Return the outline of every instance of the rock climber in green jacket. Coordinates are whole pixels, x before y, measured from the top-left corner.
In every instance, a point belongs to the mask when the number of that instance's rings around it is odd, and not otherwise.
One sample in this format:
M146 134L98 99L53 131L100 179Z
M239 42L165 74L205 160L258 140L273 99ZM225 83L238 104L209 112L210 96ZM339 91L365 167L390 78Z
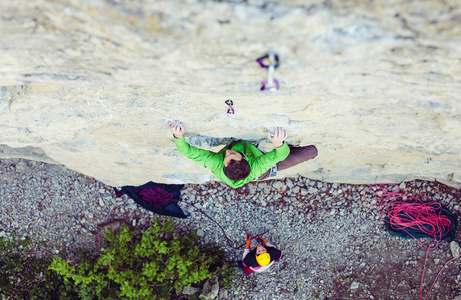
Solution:
M263 153L256 146L244 141L234 142L226 146L217 153L192 146L186 142L184 137L185 129L184 125L178 121L173 121L169 128L173 134L175 143L178 150L182 155L195 161L206 168L210 169L215 176L233 188L238 188L253 180L260 180L275 176L278 170L283 170L308 160L316 157L318 153L317 148L313 145L302 147L290 146L286 144L287 131L278 126L272 136L268 131L267 136L275 148L271 151L267 153Z

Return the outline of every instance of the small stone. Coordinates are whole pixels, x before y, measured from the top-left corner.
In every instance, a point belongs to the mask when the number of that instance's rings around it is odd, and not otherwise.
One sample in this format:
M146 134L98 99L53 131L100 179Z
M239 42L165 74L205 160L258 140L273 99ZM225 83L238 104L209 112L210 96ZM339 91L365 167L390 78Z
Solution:
M205 235L203 230L199 229L197 231L197 236L199 237L203 237Z
M314 194L318 193L318 189L314 188L310 188L308 192L312 194Z
M398 186L402 189L405 189L406 187L406 186L405 182L403 182Z
M128 209L137 209L137 205L133 203L131 204L129 204L125 207ZM122 212L125 212L123 211L125 210L121 209Z
M123 221L121 220L115 220L108 223L98 225L98 228L99 232L103 233L110 229L110 230L115 232L121 230L123 227Z
M99 189L99 193L102 194L106 193L105 192L105 189Z
M227 299L229 298L228 294L228 290L226 289L220 289L218 299Z
M206 281L200 294L199 298L202 299L202 297L206 300L211 300L215 299L218 295L219 291L219 285L218 278L217 276L213 276Z
M273 188L278 189L282 189L284 186L282 182L281 181L277 181L273 183Z
M26 162L22 160L20 160L16 165L16 172L20 173L25 172L28 168L28 166Z
M351 291L352 290L359 288L359 283L355 281L353 282L352 283L350 287Z
M270 191L271 190L269 186L266 186L263 191L265 193L263 194L268 194Z
M104 202L102 198L99 198L99 205L102 207L104 207Z
M450 248L452 253L452 255L454 258L459 256L460 254L460 247L458 243L454 241L453 240L450 244Z
M194 287L184 286L182 290L182 294L188 295L192 295L197 293L200 292L200 288Z
M6 233L4 231L0 231L0 238L5 237Z

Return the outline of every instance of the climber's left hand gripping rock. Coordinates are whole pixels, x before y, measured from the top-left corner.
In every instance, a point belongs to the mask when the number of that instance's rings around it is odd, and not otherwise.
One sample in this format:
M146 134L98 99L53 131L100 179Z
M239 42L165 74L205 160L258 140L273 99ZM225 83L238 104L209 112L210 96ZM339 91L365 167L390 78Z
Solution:
M183 137L185 130L185 128L183 124L179 121L173 121L169 128L169 130L173 133L174 137L180 139Z

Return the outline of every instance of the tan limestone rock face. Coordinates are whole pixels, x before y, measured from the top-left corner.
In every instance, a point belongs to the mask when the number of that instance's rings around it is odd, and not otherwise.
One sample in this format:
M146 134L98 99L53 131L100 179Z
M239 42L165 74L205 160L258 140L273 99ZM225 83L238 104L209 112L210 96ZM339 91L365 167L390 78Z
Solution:
M437 1L329 1L250 1L243 3L189 0L155 1L29 1L18 0L0 2L1 63L2 85L0 89L0 157L20 157L62 164L111 185L138 185L150 180L167 183L202 183L214 178L210 172L177 153L167 125L175 119L185 122L188 141L197 146L218 151L231 137L259 142L264 149L272 150L265 136L266 131L280 125L289 130L288 143L303 145L315 144L320 152L316 159L279 173L278 178L299 175L327 181L356 183L397 182L417 178L440 181L455 186L461 186L461 7L457 1L443 4ZM261 82L267 78L267 71L259 67L255 59L267 53L270 48L278 54L281 64L274 74L281 86L277 92L260 92ZM228 114L225 100L231 98L234 103L235 115Z

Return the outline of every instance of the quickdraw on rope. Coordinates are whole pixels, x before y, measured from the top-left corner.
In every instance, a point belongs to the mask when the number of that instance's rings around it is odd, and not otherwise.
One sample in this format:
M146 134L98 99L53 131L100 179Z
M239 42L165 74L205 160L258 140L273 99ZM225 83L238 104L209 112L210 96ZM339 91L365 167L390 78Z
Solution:
M423 202L419 199L411 195L407 195L405 190L400 188L396 185L390 184L378 184L372 185L366 189L363 195L363 200L370 205L378 208L380 218L385 222L386 226L391 233L393 232L403 231L418 242L422 246L426 249L426 258L421 279L420 298L422 300L422 293L424 276L429 250L435 249L441 240L451 237L457 224L456 217L450 218L451 213L447 212L439 202ZM426 299L428 299L431 291L438 277L446 265L450 262L460 257L461 255L458 256L448 261L439 272L433 282ZM422 237L431 237L435 240L431 242L426 246L417 239ZM366 196L373 192L376 204L367 201Z
M278 90L280 86L278 81L274 77L275 68L276 69L278 68L280 64L278 55L270 51L269 53L257 59L256 60L261 67L267 69L268 73L268 77L267 80L263 81L260 90L263 91L274 91Z
M233 101L230 99L229 99L225 101L225 104L229 106L228 107L227 114L234 114L235 112L233 106Z

